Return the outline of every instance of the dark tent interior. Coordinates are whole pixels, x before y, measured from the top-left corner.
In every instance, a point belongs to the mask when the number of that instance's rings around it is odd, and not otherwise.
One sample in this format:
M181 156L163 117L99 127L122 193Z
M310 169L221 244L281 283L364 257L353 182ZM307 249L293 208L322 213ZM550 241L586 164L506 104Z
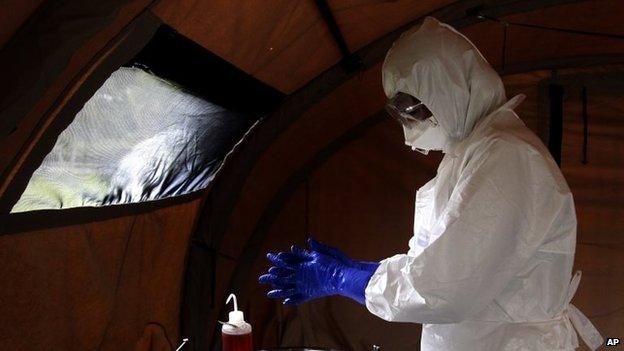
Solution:
M405 146L401 127L387 115L380 73L385 54L401 33L432 15L467 36L502 77L508 98L523 92L528 97L515 111L551 151L574 195L578 227L574 270L583 270L583 278L573 301L605 337L624 338L624 44L624 2L617 0L340 0L270 1L125 0L93 1L8 0L0 4L0 200L0 345L11 350L174 350L187 338L182 350L221 350L221 325L231 309L225 299L233 292L252 327L255 350L305 346L336 350L419 350L421 325L386 322L344 297L325 298L292 307L266 297L267 288L256 281L269 266L265 253L287 250L292 243L304 246L309 235L339 248L355 259L380 260L406 250L412 232L415 191L435 175L442 153L422 155Z

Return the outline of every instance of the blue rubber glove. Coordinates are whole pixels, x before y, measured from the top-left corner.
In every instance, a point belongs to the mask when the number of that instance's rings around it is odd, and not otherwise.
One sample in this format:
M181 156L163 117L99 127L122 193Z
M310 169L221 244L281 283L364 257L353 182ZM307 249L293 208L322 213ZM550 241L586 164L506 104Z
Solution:
M277 254L268 254L267 258L275 265L269 269L268 274L262 275L259 279L260 283L273 285L273 289L266 295L270 298L277 298L284 299L284 304L299 304L314 299L332 295L340 295L348 297L360 303L365 305L365 289L371 277L380 264L376 262L361 262L351 260L343 253L337 249L330 247L309 239L308 243L311 250L305 250L295 246L291 247L291 252L284 252Z
M379 262L365 261L356 261L352 260L341 251L339 249L329 246L323 244L311 238L308 239L308 244L312 250L331 256L338 260L344 264L351 267L355 267L362 270L368 270L372 269L374 273L378 266L379 266Z

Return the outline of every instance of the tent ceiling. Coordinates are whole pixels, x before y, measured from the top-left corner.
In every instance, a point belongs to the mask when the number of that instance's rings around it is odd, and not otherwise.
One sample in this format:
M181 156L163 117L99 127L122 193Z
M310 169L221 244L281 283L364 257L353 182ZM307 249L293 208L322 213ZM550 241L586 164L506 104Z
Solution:
M273 3L271 7L262 2L209 2L189 0L161 0L154 12L167 24L244 70L285 93L293 92L342 59L336 44L313 1L283 1ZM515 13L501 18L510 21L573 29L619 34L624 33L624 26L618 16L624 9L624 3L616 0L590 1L479 1L422 0L386 1L334 0L328 2L350 50L356 51L396 29L428 14L438 15L445 19L455 21L466 18L466 10L481 4L488 13ZM547 59L559 59L586 55L622 53L624 41L515 27L509 29L507 41L507 64L520 64ZM481 22L465 29L466 34L481 48L487 58L496 66L502 65L503 26L492 22ZM601 48L598 54L595 48Z
M155 12L162 20L190 38L251 74L285 93L291 93L339 61L342 57L314 1L293 1L285 0L272 2L270 7L264 2L234 1L212 2L189 0L162 0L155 8ZM335 0L328 2L350 50L355 51L396 28L456 1L446 0L411 0L389 1Z
M595 55L621 54L624 50L624 40L619 39L607 39L593 36L554 32L528 28L511 26L508 33L506 54L508 59L508 63L515 64L573 57ZM624 23L617 19L624 9L624 3L620 1L590 1L551 7L525 13L516 14L504 17L506 21L513 22L531 24L578 30L624 35ZM496 58L499 67L502 48L502 27L494 33L501 33L496 36L501 43L497 50L487 51L488 58ZM476 26L474 36L483 39L487 38L487 28L480 29Z
M334 42L313 1L295 1L285 0L272 2L270 7L265 1L219 1L163 0L155 7L155 12L163 21L198 43L247 72L284 92L291 92L341 59L340 53ZM283 79L286 75L291 78Z
M329 3L339 26L351 51L356 51L378 38L414 20L443 7L459 1L451 0L410 0L388 1L353 0L330 0Z
M3 49L4 45L11 37L15 32L27 19L36 8L41 4L43 0L8 0L3 2L1 6L8 10L0 11L0 23L2 24L0 27L0 49Z

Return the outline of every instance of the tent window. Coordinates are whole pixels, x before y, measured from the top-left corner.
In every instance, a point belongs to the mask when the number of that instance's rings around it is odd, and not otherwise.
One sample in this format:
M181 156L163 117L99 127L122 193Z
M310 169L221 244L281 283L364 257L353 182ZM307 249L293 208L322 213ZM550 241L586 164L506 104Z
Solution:
M53 148L30 178L26 188L10 212L19 212L47 209L61 209L86 206L95 207L151 201L185 194L207 187L225 156L259 117L280 99L281 95L231 66L224 66L220 59L166 27L160 29L155 36L128 66L114 72L85 104L68 127L59 135ZM248 96L246 104L241 104L238 96ZM262 107L253 111L237 105Z
M42 209L55 209L85 206L99 206L147 201L185 194L205 187L212 178L223 157L241 135L247 124L246 118L188 93L175 85L137 68L122 67L113 74L84 106L69 127L60 134L52 150L32 176L23 194L11 211L18 212Z

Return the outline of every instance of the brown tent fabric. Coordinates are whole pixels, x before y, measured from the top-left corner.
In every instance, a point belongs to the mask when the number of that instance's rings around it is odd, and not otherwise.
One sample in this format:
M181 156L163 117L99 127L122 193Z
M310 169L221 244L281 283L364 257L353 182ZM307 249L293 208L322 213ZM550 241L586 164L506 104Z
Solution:
M329 5L351 51L355 52L376 39L394 30L399 27L409 23L415 18L422 17L437 9L442 9L458 1L448 0L418 0L384 1L337 0L336 0L329 0Z
M250 74L286 93L292 93L341 59L340 54L312 1L296 2L279 0L268 7L262 2L229 1L225 2L211 2L188 0L163 0L153 10L163 21ZM455 20L466 17L466 11L484 4L473 1L420 1L408 0L375 2L343 0L328 2L350 50L354 52L403 25L428 14L436 15L442 20ZM547 3L500 0L490 2L505 21L614 34L624 34L619 15L624 9L624 3L617 0L587 1L551 1ZM611 38L601 38L510 26L506 46L506 65L510 66L589 55L622 54L624 41ZM494 66L502 67L503 25L487 21L481 21L465 31Z
M340 53L333 42L329 31L322 21L313 1L273 1L270 6L262 2L246 1L220 1L161 1L155 8L155 12L165 22L195 41L249 73L284 92L292 92L320 73L340 60ZM283 80L287 75L291 79ZM296 62L305 64L292 64Z
M0 12L0 23L4 24L0 28L0 50L4 45L18 29L27 19L30 15L40 5L43 0L30 0L26 1L18 0L13 0L2 3L7 9L11 9L11 11L4 11Z
M20 121L15 131L0 141L0 168L2 172L0 196L4 196L41 139L54 140L52 122L67 109L66 103L96 82L94 71L113 63L111 57L125 46L140 46L145 41L127 41L138 25L149 35L161 21L255 77L291 95L279 112L269 116L243 141L243 145L255 145L254 156L242 157L243 146L229 158L213 186L197 197L129 215L101 216L76 224L0 235L0 345L15 350L173 350L187 331L200 331L202 337L186 346L193 350L217 348L219 333L217 321L226 317L225 296L234 291L253 328L256 347L305 345L331 347L346 350L368 350L375 343L386 349L418 349L420 325L383 322L349 300L338 297L287 308L265 298L266 288L255 281L268 266L263 254L303 243L308 234L342 249L354 258L379 259L405 250L411 233L414 191L434 174L440 155L424 156L409 151L402 143L400 128L381 114L385 100L380 83L380 60L402 27L431 13L458 26L503 74L509 97L520 91L529 97L517 110L527 125L546 141L549 133L547 84L556 82L565 88L562 169L575 197L579 222L576 268L585 272L574 302L607 337L624 335L622 241L624 230L623 98L623 67L615 63L624 62L624 40L509 25L505 42L503 25L467 14L479 4L484 12L511 22L624 36L624 23L620 19L624 3L617 0L585 1L554 0L452 1L439 0L378 2L335 0L327 1L349 49L362 56L362 70L348 74L337 65L343 57L314 2L277 1L269 7L264 2L172 0L148 1L118 1L99 14L108 20L97 28L79 20L67 40L27 62L14 62L18 78L26 65L30 74L20 81L30 100L9 117ZM51 1L9 2L0 7L17 6L15 15L0 24L1 55L24 55L9 48L37 23L37 12ZM581 88L587 87L589 135L584 139ZM51 54L69 58L56 65L44 66ZM227 188L228 205L215 192ZM583 143L587 143L587 162L583 162ZM152 22L139 22L143 15L151 16ZM186 252L206 252L198 258Z
M135 346L134 351L172 351L172 345L169 340L164 329L161 325L152 323L146 326L143 334L137 342Z
M156 323L162 326L171 343L177 343L181 289L187 245L201 200L197 200L143 214L84 224L13 235L0 236L0 281L4 282L0 294L3 308L0 317L0 343L14 350L131 350L140 338L147 324Z

